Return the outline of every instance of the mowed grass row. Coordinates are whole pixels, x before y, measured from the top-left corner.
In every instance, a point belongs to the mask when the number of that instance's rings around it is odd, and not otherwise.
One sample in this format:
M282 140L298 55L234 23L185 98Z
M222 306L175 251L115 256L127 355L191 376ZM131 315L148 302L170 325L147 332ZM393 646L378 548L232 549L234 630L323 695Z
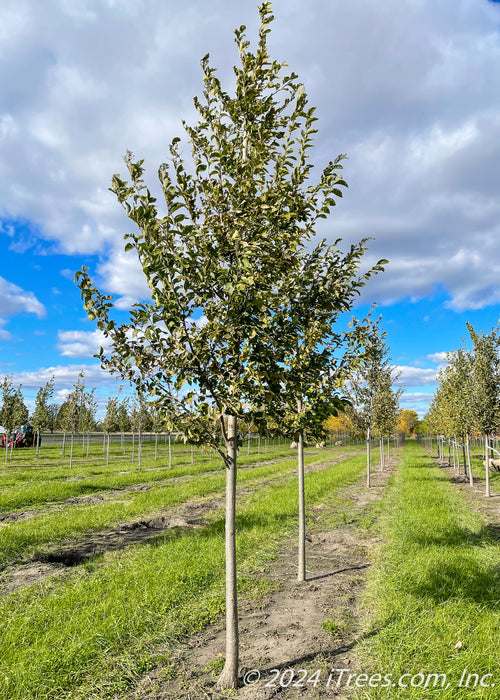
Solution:
M186 481L169 483L163 486L153 485L149 491L126 492L109 501L93 504L68 504L60 509L48 509L28 519L4 523L0 526L0 569L11 563L42 556L47 550L47 546L62 542L67 543L81 536L117 526L131 519L151 517L160 510L177 506L190 500L215 495L223 491L225 484L225 471L220 469L220 473L196 475ZM263 479L278 477L284 473L291 471L296 463L296 454L288 459L272 464L241 470L239 474L239 484L257 484ZM305 458L305 465L312 465L327 461L330 457L324 452L318 452Z
M361 648L361 665L365 674L391 674L396 687L364 687L356 697L375 699L392 697L449 700L457 698L498 698L500 683L499 659L500 637L500 559L499 530L485 525L481 516L469 508L464 498L457 492L424 450L409 440L399 469L382 504L381 535L386 543L370 576L365 601L374 615ZM475 678L471 678L468 689L464 684L468 674L478 674L478 679L485 678L484 683L497 683L495 687L474 687ZM402 674L410 674L401 681L409 688L397 687ZM427 674L446 674L446 679L431 677ZM459 687L465 669L467 674Z
M121 552L109 553L97 563L84 565L70 581L56 580L14 593L0 601L2 632L0 639L0 698L7 700L83 699L111 697L128 688L154 666L167 660L178 639L188 633L198 630L215 619L224 610L224 513L218 512L207 527L191 531L171 531ZM267 582L253 577L253 572L261 570L280 545L297 527L297 482L296 477L268 485L246 497L237 512L237 546L239 563L240 587L244 594L263 595ZM365 471L365 456L351 457L327 469L306 474L306 495L308 504L325 503L343 486L355 483Z
M73 497L92 494L101 494L109 490L121 489L140 484L148 484L168 479L190 476L222 470L224 466L221 457L210 460L198 459L195 464L187 464L179 460L173 461L171 468L167 465L159 466L153 469L128 471L124 473L117 473L114 467L111 473L76 478L67 469L56 481L51 475L44 479L42 474L33 471L27 474L23 472L22 478L17 478L15 483L8 487L1 483L0 498L0 512L10 512L44 504L60 502ZM289 459L293 457L294 452L289 449L265 455L242 456L239 460L239 467L244 468L278 459L278 460ZM339 452L337 447L337 452L330 450L323 450L321 454L330 456ZM128 462L122 462L122 468L131 466ZM308 454L320 454L316 451ZM68 474L73 478L68 481Z

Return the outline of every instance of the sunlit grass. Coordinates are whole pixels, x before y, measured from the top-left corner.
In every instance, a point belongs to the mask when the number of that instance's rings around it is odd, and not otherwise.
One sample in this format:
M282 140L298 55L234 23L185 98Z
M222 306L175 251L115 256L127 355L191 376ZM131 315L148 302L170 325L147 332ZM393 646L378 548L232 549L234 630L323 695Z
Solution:
M497 529L485 526L480 515L472 510L422 449L410 440L406 448L404 458L383 505L381 534L385 542L370 579L365 602L373 617L361 647L361 659L364 673L391 673L394 682L404 674L445 673L450 686L423 687L387 689L379 687L359 691L359 696L374 699L391 697L451 700L458 697L497 698L500 681L498 658L500 619L500 550ZM496 675L496 687L457 688L464 669L482 676L493 672L493 683Z

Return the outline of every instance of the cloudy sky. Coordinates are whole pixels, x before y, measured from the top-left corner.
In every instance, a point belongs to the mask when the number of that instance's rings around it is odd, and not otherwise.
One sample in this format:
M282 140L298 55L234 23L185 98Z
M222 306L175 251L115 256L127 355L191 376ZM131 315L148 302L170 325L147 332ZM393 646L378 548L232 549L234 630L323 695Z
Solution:
M389 258L387 270L368 286L360 314L375 300L383 316L393 359L407 388L402 404L424 414L444 352L460 347L468 319L476 328L489 331L500 318L500 2L484 0L275 0L271 50L274 59L285 60L302 80L319 119L313 159L318 170L339 153L346 153L345 175L350 187L320 234L350 243L372 235L368 259ZM98 387L101 400L117 387L92 358L103 339L86 317L73 281L75 270L86 264L103 289L117 296L122 309L145 294L145 283L132 255L123 253L123 235L133 229L108 189L113 173L125 171L122 156L128 148L144 160L152 183L173 136L183 136L181 120L194 121L193 97L202 91L200 59L207 52L229 90L237 57L232 30L245 23L249 39L254 40L258 25L257 3L249 0L184 1L160 0L1 0L0 54L0 374L12 374L29 401L54 373L61 398L84 367L88 385Z

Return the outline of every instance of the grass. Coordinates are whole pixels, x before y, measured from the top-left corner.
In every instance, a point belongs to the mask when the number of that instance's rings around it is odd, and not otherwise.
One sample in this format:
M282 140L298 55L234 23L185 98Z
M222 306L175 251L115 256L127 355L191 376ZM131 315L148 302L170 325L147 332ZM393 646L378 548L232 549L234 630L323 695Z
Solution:
M225 474L222 470L218 473L194 474L186 481L169 483L162 486L153 485L149 491L127 492L116 494L112 500L94 504L66 504L57 509L48 509L42 510L30 519L4 524L0 544L0 569L13 562L41 556L47 551L47 547L60 542L74 540L84 533L88 534L111 527L115 527L128 520L141 517L151 517L160 510L197 498L203 498L222 492L225 485ZM248 469L244 469L239 472L239 484L256 484L264 479L281 475L294 469L296 461L296 455L275 464L269 464ZM324 452L317 452L305 458L306 466L327 460L329 455ZM147 476L145 472L143 482L147 482Z
M365 603L371 614L371 622L365 631L359 655L364 674L391 673L395 683L404 674L411 674L403 682L409 683L415 673L414 688L374 688L359 690L357 697L374 699L392 697L449 700L457 697L498 698L500 675L498 671L500 566L500 548L498 542L498 528L486 527L480 515L470 509L422 448L409 440L400 469L392 481L388 495L383 501L380 528L385 544L370 576ZM484 682L496 682L496 687L472 687L476 679L471 679L469 688L458 686L465 668L467 674L478 674L479 679L491 673ZM440 677L435 688L433 677L426 688L427 674L446 674L445 687Z
M0 641L0 697L5 700L70 698L75 699L106 698L127 690L143 674L158 664L168 662L169 653L178 638L202 628L217 618L223 610L224 548L224 520L222 512L216 512L206 527L190 531L174 530L120 552L114 552L84 566L69 580L52 580L6 596L0 603L2 634ZM241 588L253 597L259 587L255 572L262 569L283 542L297 527L297 479L280 479L280 465L268 465L277 471L277 479L254 491L241 502L237 518L237 542ZM328 502L342 486L355 483L364 473L366 459L360 454L327 469L309 473L306 478L306 495L309 505Z

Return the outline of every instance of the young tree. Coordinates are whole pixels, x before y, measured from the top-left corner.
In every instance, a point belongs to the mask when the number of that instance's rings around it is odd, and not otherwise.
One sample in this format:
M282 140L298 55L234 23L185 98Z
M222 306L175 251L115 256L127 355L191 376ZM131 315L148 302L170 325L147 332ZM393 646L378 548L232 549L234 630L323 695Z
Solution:
M378 434L380 439L381 471L385 466L385 461L384 438L394 435L398 419L399 400L403 387L393 391L393 384L398 375L395 374L394 369L387 364L388 360L380 367L380 372L372 403L372 407L373 427Z
M250 52L244 26L235 31L241 66L235 68L236 88L234 97L224 91L206 55L202 60L205 87L203 100L194 98L200 121L194 126L184 125L192 146L193 168L185 167L177 138L170 145L170 162L159 166L159 177L165 201L165 211L161 212L143 180L143 163L126 154L130 183L114 175L112 190L138 228L125 247L136 250L151 291L151 301L135 305L130 314L130 323L119 324L112 319L113 299L95 288L85 268L77 275L85 308L112 343L109 353L100 352L102 366L137 385L139 391L149 394L175 427L192 442L209 444L222 455L226 466L226 664L218 682L220 688L236 687L238 674L238 629L236 579L235 501L236 486L237 420L250 418L263 425L262 409L280 390L283 360L283 330L275 317L283 305L284 293L292 275L301 269L300 256L320 219L326 217L345 183L340 176L340 157L327 165L316 184L307 185L311 167L307 159L314 132L314 109L308 107L306 94L293 73L285 74L284 65L270 59L266 42L273 16L268 1L259 6L261 23L256 53ZM209 416L216 415L217 432L214 428Z
M374 410L377 393L387 376L391 377L391 371L389 366L388 347L384 341L385 333L381 332L379 327L380 319L376 323L372 324L370 332L370 340L366 342L360 365L349 377L349 394L351 402L347 407L346 412L352 422L366 437L367 471L367 487L371 486L371 472L370 468L371 454L371 440L374 427Z
M36 459L39 455L40 435L41 432L50 428L53 418L51 414L49 402L53 395L54 391L54 383L55 379L54 376L46 384L46 385L38 390L35 402L35 408L32 419L33 425L36 431Z
M474 428L485 440L485 463L486 483L485 488L486 496L490 497L489 470L489 449L490 435L498 431L500 423L500 362L498 352L500 342L498 326L488 334L476 332L472 325L466 323L471 339L474 344L474 351L472 367L472 408Z

